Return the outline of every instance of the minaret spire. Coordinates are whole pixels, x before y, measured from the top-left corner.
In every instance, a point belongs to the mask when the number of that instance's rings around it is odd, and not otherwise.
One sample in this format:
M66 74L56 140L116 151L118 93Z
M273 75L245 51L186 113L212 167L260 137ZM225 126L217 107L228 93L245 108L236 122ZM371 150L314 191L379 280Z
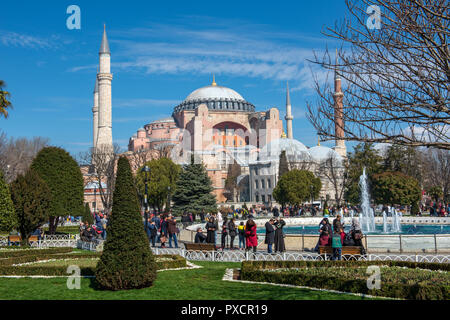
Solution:
M96 146L97 148L113 150L112 131L112 109L111 86L113 76L110 72L110 61L111 55L108 41L106 33L106 28L104 24L103 35L99 53L99 71L97 75L98 85L98 110L99 108L98 117L98 133Z
M211 85L213 86L217 86L217 83L215 81L215 74L213 74L213 81Z
M292 139L293 139L293 135L292 124L293 117L291 111L291 103L290 98L289 85L287 81L286 98L286 116L285 116L287 131L287 138Z

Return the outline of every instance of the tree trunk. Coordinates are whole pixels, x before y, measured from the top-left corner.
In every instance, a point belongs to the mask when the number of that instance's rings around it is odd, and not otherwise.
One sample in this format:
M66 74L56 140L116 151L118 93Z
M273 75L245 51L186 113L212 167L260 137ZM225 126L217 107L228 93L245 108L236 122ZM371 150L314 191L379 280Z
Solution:
M49 217L49 234L53 234L52 235L56 233L56 229L59 221L59 217L56 217L53 216Z

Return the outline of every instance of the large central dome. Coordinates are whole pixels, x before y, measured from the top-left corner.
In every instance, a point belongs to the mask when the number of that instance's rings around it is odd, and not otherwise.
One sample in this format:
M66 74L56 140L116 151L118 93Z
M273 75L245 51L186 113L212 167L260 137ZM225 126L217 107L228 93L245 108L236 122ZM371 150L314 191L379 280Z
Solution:
M201 104L206 104L210 110L217 111L250 112L254 112L255 106L248 102L238 93L234 90L226 87L218 86L214 80L212 84L198 89L194 91L179 105L174 108L174 114L186 110L194 110Z
M194 91L190 94L188 96L184 101L192 101L198 99L231 99L245 101L243 97L238 93L232 89L226 87L220 86L209 85L198 89Z

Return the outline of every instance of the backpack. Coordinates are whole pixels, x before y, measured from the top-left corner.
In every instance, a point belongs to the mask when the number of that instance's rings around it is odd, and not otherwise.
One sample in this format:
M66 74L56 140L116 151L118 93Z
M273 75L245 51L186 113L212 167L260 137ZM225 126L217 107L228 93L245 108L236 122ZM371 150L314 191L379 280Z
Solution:
M332 238L332 248L342 248L342 244L340 235L338 234L334 234Z

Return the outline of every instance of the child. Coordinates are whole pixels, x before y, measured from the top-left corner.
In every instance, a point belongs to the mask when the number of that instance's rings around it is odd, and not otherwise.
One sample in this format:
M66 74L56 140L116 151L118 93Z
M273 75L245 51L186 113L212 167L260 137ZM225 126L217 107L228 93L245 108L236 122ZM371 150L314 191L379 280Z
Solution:
M339 232L336 232L333 234L332 241L333 255L332 260L341 260L342 247L342 243L341 236Z

